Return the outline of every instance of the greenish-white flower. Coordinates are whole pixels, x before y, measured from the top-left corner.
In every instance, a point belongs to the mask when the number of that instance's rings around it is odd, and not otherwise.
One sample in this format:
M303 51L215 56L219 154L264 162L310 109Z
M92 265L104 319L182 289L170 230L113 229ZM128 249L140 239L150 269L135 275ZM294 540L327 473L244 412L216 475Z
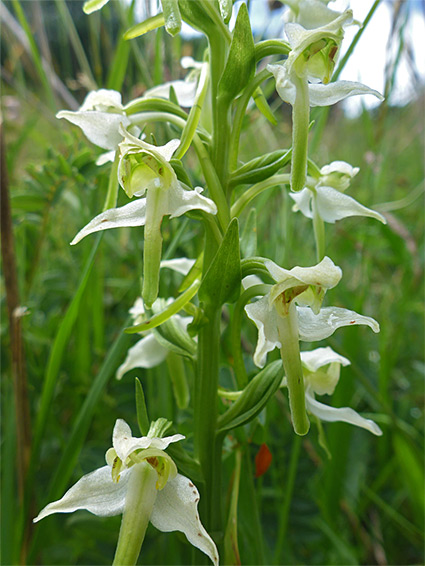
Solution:
M119 145L120 151L120 158L118 170L118 178L121 185L130 198L134 196L141 197L119 208L111 208L101 213L91 221L76 235L71 244L75 244L89 234L111 228L145 226L144 237L144 278L143 297L146 304L150 307L158 296L159 272L162 246L161 225L163 216L178 217L192 210L201 210L210 214L216 214L217 208L213 201L201 195L202 187L196 187L193 191L179 181L169 161L179 144L179 140L172 140L163 146L155 146L136 138L120 127L119 130L124 139Z
M192 57L186 56L181 59L181 66L186 69L191 69L184 79L167 82L149 89L144 93L143 98L149 98L156 97L169 99L171 88L173 88L179 105L185 108L189 108L192 107L195 101L198 88L198 85L202 70L209 63L203 63L195 61Z
M114 90L101 89L97 91L93 91L88 94L79 110L74 112L63 110L57 113L57 118L64 118L81 129L89 141L101 148L108 150L107 153L101 155L96 164L100 165L108 161L113 161L119 143L122 141L123 137L119 130L121 124L125 129L131 125L131 120L127 117L122 103L121 94Z
M338 383L340 376L341 366L345 366L350 365L350 361L346 358L333 351L329 346L325 348L320 348L310 351L301 352L301 357L305 386L305 393L306 405L308 412L318 417L320 420L332 422L345 422L365 429L378 436L382 435L382 431L374 421L365 418L349 407L336 408L322 403L315 399L315 395L332 395Z
M69 513L82 509L99 516L112 516L125 513L126 507L132 504L132 490L141 490L137 484L140 472L146 465L156 472L154 483L147 487L144 496L152 505L150 521L154 526L163 532L179 531L184 533L189 542L207 555L215 565L219 565L217 548L200 521L197 509L200 497L197 489L188 478L178 473L175 463L165 451L170 444L185 439L179 434L162 438L148 436L144 437L133 437L130 427L121 419L117 419L114 429L112 440L113 447L106 452L106 465L84 476L57 501L48 504L33 521L36 522L54 513ZM141 515L144 510L140 509Z
M385 224L386 220L381 214L360 204L359 202L343 193L348 187L352 178L358 173L359 168L354 168L348 163L341 161L336 161L323 167L320 171L320 178L316 181L310 180L307 187L297 192L290 192L289 196L295 201L294 210L299 210L305 216L309 218L313 218L315 213L326 222L331 223L344 218L352 216L361 216L374 218Z
M341 13L328 7L329 0L280 0L290 8L285 15L285 20L288 22L294 22L300 24L306 29L312 29L326 25L341 15Z
M264 264L276 283L269 293L257 301L246 306L245 310L248 316L258 328L258 340L253 359L255 364L259 367L265 367L267 353L278 347L282 349L285 341L284 328L282 328L282 322L292 303L296 305L296 313L297 329L299 340L310 342L321 340L331 336L339 327L362 324L367 325L375 332L379 331L379 324L373 319L343 308L335 307L321 307L325 291L337 285L342 275L340 268L334 265L330 258L326 257L318 264L308 268L296 267L290 270L283 269L269 260Z

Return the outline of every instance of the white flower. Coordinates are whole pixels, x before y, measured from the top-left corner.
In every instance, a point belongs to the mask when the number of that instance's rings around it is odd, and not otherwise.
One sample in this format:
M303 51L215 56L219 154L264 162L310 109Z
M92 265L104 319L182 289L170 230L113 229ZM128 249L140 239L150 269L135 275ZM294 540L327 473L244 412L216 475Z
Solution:
M346 422L365 429L378 436L382 435L382 431L376 423L359 415L356 411L348 407L336 408L318 402L315 398L315 394L321 395L325 394L332 395L339 380L341 366L346 366L350 364L349 360L333 351L329 346L325 348L319 348L312 351L301 352L301 358L305 383L306 387L305 391L306 407L309 412L324 421L335 422L337 421Z
M34 523L53 513L69 513L83 508L98 516L112 516L124 513L127 505L131 505L131 497L127 497L129 490L133 489L142 466L150 465L157 473L156 483L150 489L156 491L145 496L154 500L150 521L155 527L164 532L180 531L185 534L190 543L209 556L214 565L218 565L218 554L215 544L201 524L197 510L199 499L199 492L189 479L177 473L176 465L164 451L171 443L183 440L183 436L178 434L164 438L148 437L133 437L129 426L125 421L117 419L113 433L113 447L106 452L107 465L84 476L57 501L47 505L34 520Z
M179 144L179 140L172 140L163 146L154 146L136 138L124 130L120 129L121 135L126 139L120 144L121 156L118 173L120 184L129 196L141 196L148 192L147 198L141 198L119 208L109 209L97 216L78 233L70 244L74 245L89 234L111 228L124 227L144 226L149 216L159 229L163 216L168 215L172 218L180 216L190 210L199 209L212 214L216 213L217 209L215 203L206 197L201 196L202 188L197 186L194 190L186 190L185 186L178 180L174 171L169 162Z
M143 337L133 346L128 350L127 355L124 361L119 367L116 373L116 377L119 381L125 373L135 368L143 368L147 369L157 366L165 360L170 351L160 343L155 334L151 331L140 333ZM138 326L144 319L145 313L143 300L140 296L129 311L133 318L133 324ZM186 333L187 326L192 321L192 317L183 317L178 314L174 314L170 319L179 327L180 331ZM166 302L170 304L172 300Z
M173 88L179 105L186 108L192 107L195 101L199 80L203 66L208 65L208 63L202 63L195 61L192 57L186 56L181 59L181 66L186 69L192 69L187 75L184 80L179 80L167 82L149 89L144 93L143 98L150 98L157 97L169 99L171 87Z
M297 192L290 192L289 196L296 202L293 209L301 211L303 215L309 218L314 218L314 210L316 210L318 215L326 222L331 223L344 218L352 216L362 216L375 218L385 224L386 220L382 215L377 212L362 205L354 199L342 193L349 185L350 181L358 172L360 168L354 168L349 164L342 161L336 161L323 167L320 171L320 177L316 185L307 187Z
M125 140L119 145L121 156L118 169L119 182L129 197L147 195L119 208L111 208L98 215L81 230L72 241L72 246L89 234L111 228L145 226L144 237L144 250L143 297L146 304L150 307L158 296L159 274L162 247L161 224L165 214L172 218L180 216L191 210L197 209L215 215L218 209L213 201L201 195L202 187L197 187L193 190L187 190L185 185L179 181L169 161L179 144L179 140L172 140L163 146L153 146L131 135L120 126L120 132Z
M383 100L383 96L377 91L368 87L362 83L342 80L327 84L315 83L308 83L309 107L333 105L351 96L372 94L380 100ZM295 104L296 92L296 86L292 78L286 62L282 64L268 64L267 69L274 75L276 82L276 89L282 100L293 106Z
M295 22L301 25L306 29L311 29L326 25L338 17L341 13L331 9L327 5L330 0L282 0L284 4L287 4L290 8L285 15L286 22Z
M113 90L102 89L90 92L86 97L84 102L78 111L74 112L70 111L61 111L57 113L56 118L64 118L73 124L81 128L88 140L94 144L109 151L105 154L101 154L96 164L100 165L108 161L113 161L118 145L122 140L122 135L119 131L120 124L125 128L130 126L131 122L124 110L121 99L121 94Z
M367 325L375 332L379 332L379 324L371 318L363 316L346 309L335 307L320 308L326 289L336 286L342 275L340 268L334 265L330 258L326 257L316 266L306 268L296 267L288 271L281 268L272 262L266 262L266 267L272 276L278 283L274 285L269 293L257 301L246 306L245 310L249 318L254 322L258 329L258 340L253 359L255 364L259 367L264 367L266 360L267 353L277 347L281 349L284 338L280 330L283 310L289 301L297 303L296 312L299 340L311 342L324 339L332 335L336 329L345 326L362 324Z

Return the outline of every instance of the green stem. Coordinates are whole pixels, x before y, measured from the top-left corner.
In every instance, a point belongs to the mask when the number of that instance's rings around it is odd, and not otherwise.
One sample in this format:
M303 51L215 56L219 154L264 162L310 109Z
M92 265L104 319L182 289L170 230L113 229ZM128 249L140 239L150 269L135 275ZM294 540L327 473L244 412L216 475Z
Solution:
M177 405L179 409L184 409L188 408L190 396L188 384L186 376L185 368L182 356L170 351L167 356L166 360L170 378L172 383L173 391Z
M296 94L292 114L293 127L292 146L291 177L291 190L295 192L303 189L306 181L308 145L309 121L309 100L308 83L306 78L301 78L294 72L291 76L293 82L296 88Z
M325 256L325 227L324 222L317 209L316 194L314 193L312 201L313 215L313 224L314 234L316 246L316 258L319 263Z
M221 455L216 454L217 393L218 383L220 332L220 310L207 312L208 322L199 330L198 345L198 357L194 412L195 449L203 473L205 484L204 508L206 508L206 530L219 531L221 527L220 523L221 513L220 507L221 495L217 488L220 484L221 462Z
M299 342L298 323L296 307L294 301L290 301L287 315L279 314L278 331L280 340L282 345L281 350L281 355L287 381L290 408L294 431L301 436L307 434L309 427L309 421L306 412L305 400L304 381L299 348Z
M230 172L237 168L239 145L242 125L248 103L252 95L258 86L265 80L271 76L271 72L266 69L264 69L256 75L251 82L247 85L242 94L238 99L236 109L233 120L230 138L229 149L229 164Z
M254 185L244 192L241 196L233 205L231 209L231 214L232 218L240 215L242 211L251 201L265 190L284 184L288 184L290 181L290 174L280 174L269 178Z
M293 442L290 459L288 474L284 481L285 489L285 496L283 501L283 505L279 505L281 511L280 511L277 540L274 557L274 562L278 564L282 563L282 553L285 541L289 517L290 508L292 499L299 459L302 442L300 436L295 436Z
M156 189L147 190L146 217L144 236L143 271L143 289L142 294L144 302L149 309L158 296L159 286L159 275L162 247L162 237L160 229L162 220L161 208L161 196Z
M136 564L155 502L157 494L156 485L158 474L148 463L143 462L133 466L128 482L125 505L113 566L131 566Z

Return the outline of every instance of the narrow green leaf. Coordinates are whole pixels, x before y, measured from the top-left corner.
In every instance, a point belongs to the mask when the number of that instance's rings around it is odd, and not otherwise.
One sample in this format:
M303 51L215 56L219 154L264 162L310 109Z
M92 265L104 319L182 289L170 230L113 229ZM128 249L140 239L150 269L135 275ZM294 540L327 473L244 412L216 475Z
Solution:
M239 237L238 221L235 217L230 224L221 244L203 280L199 290L199 299L212 308L218 308L227 302L233 302L237 299L239 295L241 276L240 260Z
M125 333L132 334L152 329L162 324L183 308L193 297L196 293L200 285L200 281L195 279L194 283L167 307L161 312L153 316L151 319L134 326L125 329Z
M251 160L240 167L233 172L230 181L230 185L233 187L243 184L250 184L257 183L266 179L274 174L282 168L289 164L291 159L291 150L281 149L258 157Z
M77 317L81 300L84 292L86 288L93 265L96 252L101 238L101 233L96 239L88 259L85 265L79 286L75 294L61 323L50 352L46 370L35 426L33 449L32 458L38 457L38 452L47 421L48 414L52 405L51 403L53 396L57 378L64 352Z
M172 36L174 36L180 32L182 24L180 12L178 2L178 0L161 0L161 5L162 5L165 23L165 28L168 33Z
M83 6L83 11L88 15L92 13L101 9L109 0L86 0L86 1Z
M265 406L270 399L278 389L284 375L282 362L279 360L270 364L256 375L245 388L235 403L222 415L218 418L218 434L223 433L250 422Z
M142 436L146 436L149 430L150 426L150 422L148 416L144 393L140 380L136 376L135 381L135 388L136 404L137 420L140 431Z
M218 96L228 100L233 100L252 79L255 73L255 50L248 11L246 4L242 4L239 10L236 22L227 62L218 86Z
M277 120L274 115L261 88L262 87L257 87L253 95L253 99L258 109L272 125L277 125Z
M121 91L125 76L127 71L130 49L130 44L121 36L118 42L118 44L115 50L107 81L107 88L119 91Z
M151 17L144 21L128 29L124 34L124 39L127 40L133 39L153 30L165 25L165 21L163 12Z
M242 257L247 258L252 257L257 255L257 217L255 207L250 210L242 232L240 246L241 244L241 253Z

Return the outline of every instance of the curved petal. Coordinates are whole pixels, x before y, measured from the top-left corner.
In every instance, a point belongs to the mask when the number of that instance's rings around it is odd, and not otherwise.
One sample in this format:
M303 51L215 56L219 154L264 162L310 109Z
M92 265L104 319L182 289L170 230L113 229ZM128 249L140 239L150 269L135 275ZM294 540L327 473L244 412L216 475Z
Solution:
M80 230L71 242L71 245L75 245L81 240L89 234L108 229L122 227L129 227L144 226L146 219L146 198L141 198L127 204L122 207L109 209L103 212L90 221L85 227Z
M346 358L338 354L329 347L325 347L323 348L318 348L314 350L310 351L305 351L301 352L301 360L303 364L309 371L314 372L320 368L331 363L337 362L343 366L351 365L351 362Z
M373 95L382 101L384 98L379 92L366 86L361 83L349 81L337 81L326 85L322 84L309 84L309 88L310 106L327 106L332 105L346 98L356 95L362 95L369 94Z
M175 186L166 191L168 201L165 214L169 214L171 218L178 217L191 210L195 209L199 209L211 214L217 214L217 208L215 204L211 199L204 197L200 194L203 190L201 187L197 187L193 190L185 190L178 181Z
M277 295L292 287L302 284L307 285L318 286L329 289L337 285L342 276L342 272L340 268L336 266L330 258L325 256L322 261L315 265L310 267L301 267L297 266L289 270L282 268L270 260L265 262L265 266L277 284L272 288L271 299L274 300Z
M345 422L365 429L378 436L383 434L379 426L373 421L360 416L357 412L350 408L346 407L340 408L336 408L320 403L306 391L306 403L307 409L321 420L331 422Z
M148 437L133 437L129 425L122 419L117 419L114 427L112 440L114 448L118 457L125 463L126 459L133 451L141 449L154 448L160 450L164 450L172 443L177 442L185 438L183 435L177 434L167 437L162 438Z
M159 344L153 334L150 334L140 340L132 347L128 351L125 361L119 367L116 374L116 377L119 381L125 373L135 368L151 368L158 365L165 360L167 354L167 350Z
M199 517L197 508L200 497L197 489L189 479L179 474L175 478L168 481L166 485L162 490L158 492L154 508L150 520L153 525L162 532L167 532L178 531L183 532L190 543L208 556L215 566L218 566L219 561L218 552L215 544L203 526Z
M312 202L313 194L311 190L307 188L305 188L300 191L296 192L290 192L289 195L295 203L293 207L293 211L299 211L308 218L313 219L313 214L311 204Z
M351 197L333 188L325 186L318 186L316 189L316 200L319 214L325 222L333 223L337 220L352 216L362 216L375 218L386 225L386 220L381 214L362 205Z
M266 69L273 74L275 78L276 85L276 89L281 99L285 102L292 105L294 104L296 96L296 88L294 84L291 80L290 75L285 64L269 64Z
M64 118L73 124L81 128L88 140L94 144L106 150L115 150L122 140L122 136L119 131L120 124L125 128L131 123L125 114L96 111L79 111L75 112L67 111L61 111L55 116L58 118Z
M111 150L101 154L96 160L96 165L99 166L109 162L113 162L115 158L116 151L115 150Z
M281 344L278 333L278 315L273 305L269 305L269 293L256 302L245 306L245 310L249 318L254 322L258 329L258 339L256 349L253 358L255 364L259 367L264 367L266 360L267 353L277 347L281 348Z
M344 326L359 325L368 325L375 333L379 332L379 325L374 319L343 308L333 307L322 308L316 316L309 307L297 307L300 340L310 342L321 340L330 336L339 328Z
M183 275L187 275L193 266L196 260L186 258L177 258L169 260L162 260L160 264L160 268L168 268L179 273Z
M36 522L51 514L58 513L69 513L80 509L84 509L98 516L114 516L122 513L124 508L129 472L125 470L120 477L120 481L116 484L112 479L111 470L111 466L104 466L82 477L75 485L70 488L60 500L51 503L46 506L34 520Z

